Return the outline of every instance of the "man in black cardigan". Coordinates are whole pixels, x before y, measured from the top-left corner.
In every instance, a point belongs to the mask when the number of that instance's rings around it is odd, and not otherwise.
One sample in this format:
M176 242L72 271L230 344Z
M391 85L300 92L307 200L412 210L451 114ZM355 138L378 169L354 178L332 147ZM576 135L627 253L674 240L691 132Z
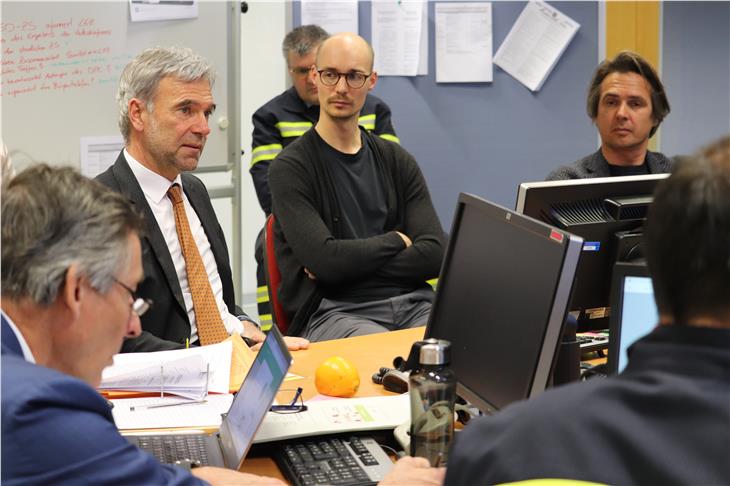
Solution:
M282 277L279 297L291 322L289 332L318 341L425 325L434 294L425 281L438 275L443 255L443 231L434 209L422 174L413 157L397 144L372 135L358 126L358 117L367 94L376 85L377 75L373 70L373 50L365 40L354 34L340 34L327 39L319 48L314 75L318 85L320 116L316 126L286 148L271 166L269 177L275 219L275 250Z

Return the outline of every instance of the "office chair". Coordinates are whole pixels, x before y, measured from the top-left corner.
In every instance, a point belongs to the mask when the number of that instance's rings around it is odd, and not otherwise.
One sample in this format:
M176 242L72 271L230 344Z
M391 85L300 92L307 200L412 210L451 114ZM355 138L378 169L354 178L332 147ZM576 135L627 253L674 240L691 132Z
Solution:
M281 274L276 259L276 255L274 249L274 227L275 219L273 213L266 218L264 237L264 250L265 276L268 288L269 300L271 305L272 317L274 322L282 333L286 336L289 325L289 320L278 298L278 290L281 283Z

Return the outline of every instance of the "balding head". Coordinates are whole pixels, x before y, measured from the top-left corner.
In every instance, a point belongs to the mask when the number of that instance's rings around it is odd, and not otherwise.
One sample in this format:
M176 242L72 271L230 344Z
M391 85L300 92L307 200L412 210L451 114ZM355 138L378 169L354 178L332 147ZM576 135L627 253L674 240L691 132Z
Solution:
M353 33L342 33L331 36L320 45L317 56L316 61L318 69L327 68L319 64L322 59L323 52L330 54L348 55L356 56L357 60L363 64L358 70L368 73L372 72L374 61L374 52L372 47L365 39L358 35Z

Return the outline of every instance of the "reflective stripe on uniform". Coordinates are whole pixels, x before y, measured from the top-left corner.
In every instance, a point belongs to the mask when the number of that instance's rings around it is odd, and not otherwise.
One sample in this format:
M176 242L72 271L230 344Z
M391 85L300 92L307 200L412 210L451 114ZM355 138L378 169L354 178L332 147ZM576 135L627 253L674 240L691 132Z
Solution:
M376 114L370 114L368 115L364 115L359 117L358 122L364 128L371 131L375 129L376 119Z
M382 138L386 140L400 144L400 141L398 137L392 134L385 133L378 135Z
M426 283L428 284L432 287L434 291L436 291L438 282L438 278L432 278L434 279L427 280Z
M259 162L267 160L272 160L282 151L283 147L281 144L271 144L259 146L253 149L252 154L252 158L250 166L252 166Z
M260 326L261 330L265 332L270 330L273 324L272 315L270 314L263 314L259 316L259 318Z
M306 122L279 122L275 125L278 129L282 137L297 137L302 135L312 127L314 123L304 121Z
M257 287L256 298L257 303L269 302L269 299L268 288L265 284L264 286Z

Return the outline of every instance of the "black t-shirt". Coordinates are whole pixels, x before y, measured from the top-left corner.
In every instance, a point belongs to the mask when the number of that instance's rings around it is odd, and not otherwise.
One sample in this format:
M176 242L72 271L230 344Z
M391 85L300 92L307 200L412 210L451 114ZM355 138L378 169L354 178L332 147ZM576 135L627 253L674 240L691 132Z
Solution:
M340 152L320 139L322 150L322 159L329 169L335 189L336 196L342 211L341 217L345 239L354 239L365 238L383 234L387 215L386 194L381 176L377 170L371 149L365 142L356 154L348 154Z
M641 165L637 166L619 166L608 164L611 176L625 176L646 175L650 174L648 166L645 160Z

